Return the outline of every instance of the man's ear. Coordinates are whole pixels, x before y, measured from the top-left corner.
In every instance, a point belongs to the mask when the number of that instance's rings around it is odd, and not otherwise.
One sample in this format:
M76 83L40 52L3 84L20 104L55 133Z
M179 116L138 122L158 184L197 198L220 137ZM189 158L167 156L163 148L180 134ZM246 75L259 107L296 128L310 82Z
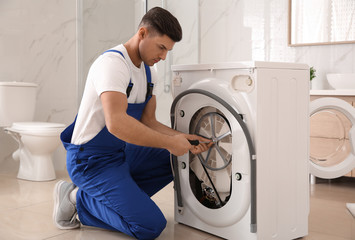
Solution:
M143 27L140 27L138 31L138 34L140 39L144 39L148 34L148 32L147 28Z

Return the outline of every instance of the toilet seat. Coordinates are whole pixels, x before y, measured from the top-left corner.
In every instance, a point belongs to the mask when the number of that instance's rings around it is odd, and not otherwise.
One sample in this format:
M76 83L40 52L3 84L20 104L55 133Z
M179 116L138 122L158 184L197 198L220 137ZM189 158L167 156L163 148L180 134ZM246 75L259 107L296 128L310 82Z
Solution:
M57 135L64 130L65 126L65 124L58 123L40 122L14 122L10 128L7 128L7 130L19 133L26 134L42 136L53 136Z

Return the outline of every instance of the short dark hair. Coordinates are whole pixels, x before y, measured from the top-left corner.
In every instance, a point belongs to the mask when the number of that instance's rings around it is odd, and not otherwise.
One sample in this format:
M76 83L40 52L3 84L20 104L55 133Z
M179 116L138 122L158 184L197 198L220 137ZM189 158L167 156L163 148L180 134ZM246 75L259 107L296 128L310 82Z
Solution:
M157 32L161 35L166 35L170 38L175 42L179 42L182 38L182 30L180 25L177 19L168 11L162 8L158 7L153 7L155 8L150 9L143 17L139 25L139 27L146 26L148 30L156 31Z

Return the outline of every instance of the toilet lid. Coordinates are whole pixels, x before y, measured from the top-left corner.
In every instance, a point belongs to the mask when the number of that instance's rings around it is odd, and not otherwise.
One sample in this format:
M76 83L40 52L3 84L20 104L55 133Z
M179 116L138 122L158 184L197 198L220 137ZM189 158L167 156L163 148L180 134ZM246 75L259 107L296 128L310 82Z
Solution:
M16 122L12 124L12 129L14 129L22 131L30 131L32 130L37 131L42 130L46 131L51 130L56 130L65 128L65 125L60 123L39 122L38 122Z

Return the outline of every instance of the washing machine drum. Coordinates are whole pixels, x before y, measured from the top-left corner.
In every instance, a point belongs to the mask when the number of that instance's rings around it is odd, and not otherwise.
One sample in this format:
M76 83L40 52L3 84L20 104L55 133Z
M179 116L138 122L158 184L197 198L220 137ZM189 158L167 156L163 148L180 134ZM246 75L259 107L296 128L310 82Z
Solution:
M211 107L205 107L196 112L190 123L190 133L202 136L209 139L213 139L215 144L207 151L197 155L191 155L189 164L191 169L190 176L190 182L191 188L197 199L205 206L209 208L219 208L225 205L229 200L231 193L231 182L232 166L231 162L232 158L232 132L228 121L223 114L216 109Z

